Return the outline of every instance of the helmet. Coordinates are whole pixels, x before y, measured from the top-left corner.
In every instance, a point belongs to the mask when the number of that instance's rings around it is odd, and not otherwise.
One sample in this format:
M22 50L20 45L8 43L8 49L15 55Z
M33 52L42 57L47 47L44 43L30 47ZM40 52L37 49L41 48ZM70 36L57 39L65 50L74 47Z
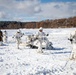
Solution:
M42 26L41 28L40 26L39 30L43 30Z

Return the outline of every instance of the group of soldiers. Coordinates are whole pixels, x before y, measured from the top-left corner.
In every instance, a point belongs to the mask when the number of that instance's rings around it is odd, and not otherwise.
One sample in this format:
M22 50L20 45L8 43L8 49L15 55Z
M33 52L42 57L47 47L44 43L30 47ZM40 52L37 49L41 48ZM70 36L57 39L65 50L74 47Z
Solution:
M29 46L31 48L38 48L38 52L44 52L42 51L43 47L42 48L43 41L45 44L45 48L48 49L48 48L51 49L53 48L52 43L48 40L47 36L49 35L47 33L46 35L43 31L43 28L41 26L39 29L39 33L38 31L37 35L27 35L26 47L27 46ZM22 43L21 39L24 34L24 33L21 32L21 30L18 30L16 33L16 35L15 33L13 37L16 39L17 46L18 50L21 43ZM5 42L6 44L8 37L7 31L5 31L2 33L1 29L0 32L0 42L2 46L3 42ZM34 43L36 40L38 42L38 46L37 47Z
M27 38L26 42L26 46L29 46L30 48L34 48L38 49L38 52L43 52L42 49L43 49L42 45L44 41L45 43L45 48L48 49L48 48L52 49L53 48L52 43L48 40L47 36L48 35L43 32L43 28L41 27L40 26L39 31L36 35L27 35L27 36L26 40ZM21 37L24 35L20 30L13 36L15 36L17 44L17 48L19 49L19 46L21 42L22 44L21 40ZM37 40L38 45L37 47L35 44L34 44Z
M40 27L38 33L35 35L28 35L27 37L26 46L29 46L31 48L37 48L39 53L43 53L43 48L48 49L53 49L53 48L52 44L53 46L52 42L49 41L47 37L48 35L49 34L45 34L43 31L43 29L44 28ZM69 58L74 59L76 59L76 32L75 30L74 34L70 34L70 36L69 41L70 39L72 46L73 44L72 54L71 52L71 57ZM18 30L14 36L16 40L17 46L18 50L21 42L22 44L21 37L25 34L23 33L22 33L19 29L19 32ZM0 29L0 44L1 46L3 42L3 40L6 44L8 36L7 35L7 31L4 31L4 35ZM38 42L38 46L37 47L34 43L36 40ZM42 46L44 41L45 45L45 47ZM3 39L4 36L4 40Z
M28 39L26 43L28 44L26 45L28 45L32 48L38 48L38 52L42 53L43 52L43 48L45 48L46 49L53 49L53 48L52 44L53 46L52 42L49 41L47 37L48 35L49 34L45 34L43 31L43 29L44 28L40 27L38 33L35 35L30 35L32 36L28 35ZM43 46L43 42L45 44L44 47ZM33 44L36 42L36 41L38 42L35 44ZM36 44L37 44L39 45L37 47Z

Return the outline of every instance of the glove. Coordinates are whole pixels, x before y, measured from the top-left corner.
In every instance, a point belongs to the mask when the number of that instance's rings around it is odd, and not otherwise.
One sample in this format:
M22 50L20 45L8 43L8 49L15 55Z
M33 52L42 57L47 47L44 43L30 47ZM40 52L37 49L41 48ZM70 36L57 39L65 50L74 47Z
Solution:
M49 34L48 34L45 36L49 36Z

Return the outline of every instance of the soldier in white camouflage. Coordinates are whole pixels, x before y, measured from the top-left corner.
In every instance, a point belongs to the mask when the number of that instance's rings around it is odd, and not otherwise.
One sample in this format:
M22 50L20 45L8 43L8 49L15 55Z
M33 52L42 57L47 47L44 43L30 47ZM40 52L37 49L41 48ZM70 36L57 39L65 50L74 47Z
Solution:
M76 59L76 30L74 33L70 35L71 41L72 39L72 43L73 49L72 50L70 59Z

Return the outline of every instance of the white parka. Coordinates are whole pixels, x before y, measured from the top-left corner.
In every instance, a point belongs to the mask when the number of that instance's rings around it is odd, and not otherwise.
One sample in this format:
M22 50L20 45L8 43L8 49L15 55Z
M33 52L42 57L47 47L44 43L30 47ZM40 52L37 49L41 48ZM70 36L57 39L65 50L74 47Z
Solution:
M8 35L6 30L5 32L4 30L3 37L3 41L6 42L7 42Z

